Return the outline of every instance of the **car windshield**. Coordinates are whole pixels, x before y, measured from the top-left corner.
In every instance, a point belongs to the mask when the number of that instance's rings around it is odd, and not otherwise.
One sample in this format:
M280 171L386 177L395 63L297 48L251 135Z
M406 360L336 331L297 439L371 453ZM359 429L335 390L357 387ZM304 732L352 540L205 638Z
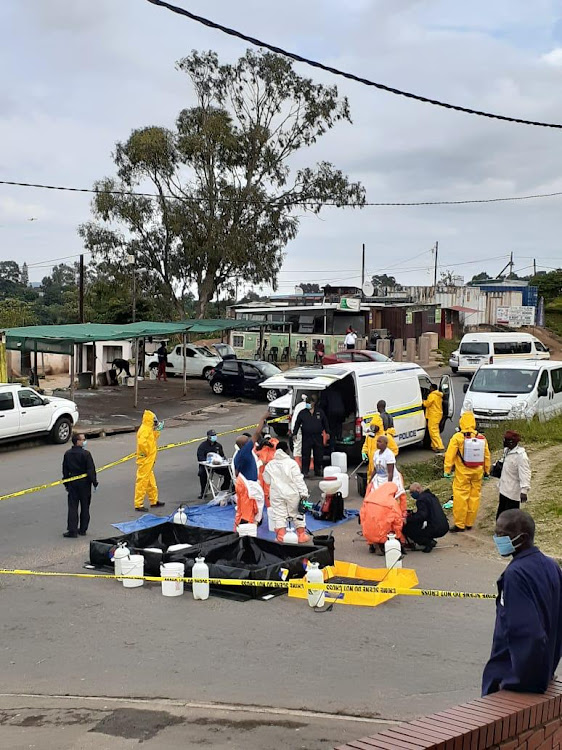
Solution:
M271 377L276 375L281 372L280 368L268 362L263 362L255 361L251 363L259 369L261 373L267 377Z
M470 386L470 391L484 393L494 393L505 394L509 393L518 394L531 393L534 387L538 374L537 370L499 368L481 368L475 375Z
M381 362L385 362L389 361L389 357L378 352L371 352L368 358L372 360L373 361Z
M464 355L487 355L489 352L489 346L488 342L467 342L461 344L460 353Z

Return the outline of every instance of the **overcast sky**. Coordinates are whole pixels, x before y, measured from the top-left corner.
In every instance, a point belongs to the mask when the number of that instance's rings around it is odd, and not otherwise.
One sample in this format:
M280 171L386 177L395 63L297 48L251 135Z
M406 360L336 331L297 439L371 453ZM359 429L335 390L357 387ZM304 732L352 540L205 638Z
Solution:
M193 103L186 75L175 71L174 62L194 49L215 49L223 60L236 60L248 45L139 0L2 0L0 7L0 179L87 187L112 171L111 153L116 141L126 139L133 128L148 125L172 126L180 109ZM530 119L562 123L562 4L557 0L303 0L276 3L259 0L176 0L177 4L304 55L387 84L462 105ZM309 161L328 160L365 185L370 201L454 200L562 191L562 131L492 121L424 105L333 77L298 64L299 73L337 86L349 98L353 124L341 123L306 154ZM516 269L527 273L534 257L544 269L561 264L562 197L516 203L458 207L328 209L318 217L304 217L298 238L288 245L279 290L290 292L297 281L358 281L362 242L367 246L367 271L394 273L403 284L430 284L433 278L431 248L438 239L441 265L469 278L482 269L496 275L513 250ZM0 185L0 258L30 263L30 280L40 280L57 258L79 255L82 246L75 228L90 217L88 196Z

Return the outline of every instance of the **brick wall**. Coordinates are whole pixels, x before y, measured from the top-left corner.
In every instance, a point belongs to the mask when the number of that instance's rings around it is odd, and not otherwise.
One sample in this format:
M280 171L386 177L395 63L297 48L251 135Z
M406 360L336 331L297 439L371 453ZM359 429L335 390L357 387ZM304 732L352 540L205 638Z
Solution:
M505 691L481 698L423 718L388 729L378 734L339 746L337 750L433 750L562 750L562 680L554 679L544 695L515 693Z

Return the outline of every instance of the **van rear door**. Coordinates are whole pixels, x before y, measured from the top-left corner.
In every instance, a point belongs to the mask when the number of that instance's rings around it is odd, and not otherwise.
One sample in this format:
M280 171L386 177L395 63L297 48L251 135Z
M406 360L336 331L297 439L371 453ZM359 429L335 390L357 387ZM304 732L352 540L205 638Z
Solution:
M475 372L480 365L489 363L490 355L490 345L488 341L462 341L459 350L459 373L466 373Z
M440 380L438 388L443 394L443 416L440 423L440 432L443 432L447 419L453 420L455 413L455 396L451 376L447 375L443 375Z

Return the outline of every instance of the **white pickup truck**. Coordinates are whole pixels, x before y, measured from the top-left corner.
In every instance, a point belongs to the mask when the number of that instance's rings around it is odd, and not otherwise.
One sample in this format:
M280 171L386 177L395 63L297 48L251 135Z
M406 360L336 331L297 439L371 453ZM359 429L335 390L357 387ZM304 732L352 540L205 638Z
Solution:
M216 366L221 362L221 358L209 348L192 344L186 344L186 375L193 377L202 377L206 379L210 378ZM182 345L175 346L168 354L166 372L170 376L181 376L183 373L183 358ZM150 355L146 355L146 368L156 370L158 367L158 358L157 353Z
M49 435L54 443L61 444L68 442L71 436L73 427L79 416L77 405L70 400L56 397L43 397L31 388L22 386L18 384L0 384L0 443L41 435Z

